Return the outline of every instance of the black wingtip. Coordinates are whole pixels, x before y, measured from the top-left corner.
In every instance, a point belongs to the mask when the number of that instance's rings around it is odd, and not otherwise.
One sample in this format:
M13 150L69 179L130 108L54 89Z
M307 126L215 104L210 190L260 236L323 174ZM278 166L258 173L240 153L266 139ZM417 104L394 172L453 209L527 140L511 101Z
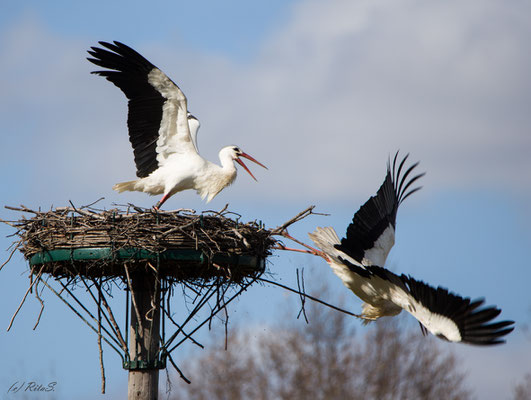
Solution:
M510 320L506 320L491 322L501 314L501 309L494 306L484 306L485 301L483 298L472 300L469 298L464 298L441 287L435 288L421 281L416 280L410 276L401 275L400 279L406 284L409 293L419 302L431 312L445 317L453 321L459 331L461 337L458 341L469 344L485 346L505 343L503 337L514 331L514 321Z
M402 203L407 198L412 194L420 190L422 186L414 187L416 188L409 189L414 183L425 175L425 172L418 174L408 180L408 178L411 173L421 162L416 162L407 168L403 174L402 172L406 162L410 155L408 152L398 163L400 150L398 150L394 155L392 164L389 157L388 164L388 173L391 177L392 181L398 201L398 205Z

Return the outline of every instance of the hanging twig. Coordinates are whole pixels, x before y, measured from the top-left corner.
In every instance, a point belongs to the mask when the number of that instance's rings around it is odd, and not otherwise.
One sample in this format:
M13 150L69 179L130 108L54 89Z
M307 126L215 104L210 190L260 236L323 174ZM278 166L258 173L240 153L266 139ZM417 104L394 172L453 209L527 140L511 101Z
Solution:
M37 320L33 328L34 331L37 327L40 321L44 308L44 303L42 299L40 297L38 293L38 281L35 285L35 296L40 303L41 305L41 309L38 316ZM41 266L41 270L42 272L42 268ZM38 280L37 278L34 279Z
M15 319L17 315L25 301L28 294L40 276L41 276L44 266L42 266L39 272L37 279L33 281L29 287L24 295L22 300L14 314L11 319L8 327L7 330L8 331L10 330ZM33 269L32 267L31 273L33 273Z
M131 299L135 310L135 313L137 317L137 321L139 325L142 332L143 332L142 320L139 311L136 300L136 296L133 290L127 265L127 263L124 263L124 267L126 274L127 281L129 289L131 295Z
M301 302L301 309L297 315L297 319L300 317L301 313L302 313L306 322L307 323L308 323L308 319L305 310L305 301L306 296L304 284L303 271L303 269L301 273L301 280L299 278L299 269L296 270L297 279L297 283L299 291L299 295ZM302 291L301 288L301 281L302 279Z
M166 388L167 400L169 400L172 390L172 385L170 377L168 368L165 368L166 378Z
M102 325L101 324L101 302L102 298L101 285L99 285L98 288L98 339L99 357L101 373L102 384L101 391L102 394L105 394L105 373L103 359L103 352L101 342L102 337L101 330Z
M169 360L172 365L176 370L179 374L181 379L183 379L187 384L191 384L191 382L182 372L177 366L173 360L170 354L167 354L167 356Z
M228 326L229 316L228 311L226 305L223 306L223 307L225 311L225 320L224 324L225 334L225 350L227 350L228 346Z
M120 329L114 317L114 315L105 297L101 292L101 286L94 282L98 290L99 296L98 309L100 313L101 303L103 303L103 305L106 309L109 315L109 318L104 312L103 314L109 324L113 330L121 345L123 349L127 354L128 348L126 342L125 342ZM89 291L92 295L90 289Z
M19 248L19 246L22 241L20 240L15 246L10 253L10 254L7 260L1 265L0 266L0 272L2 269L11 259L16 250L20 249ZM0 221L5 223L7 223L4 221Z

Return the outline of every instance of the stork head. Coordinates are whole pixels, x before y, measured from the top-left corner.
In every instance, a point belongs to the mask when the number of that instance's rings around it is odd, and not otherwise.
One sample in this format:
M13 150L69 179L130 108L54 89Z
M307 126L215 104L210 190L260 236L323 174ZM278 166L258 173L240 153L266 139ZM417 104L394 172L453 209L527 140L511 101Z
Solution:
M251 176L255 181L256 179L248 168L241 159L241 157L245 158L257 164L266 169L267 167L255 159L251 156L244 152L237 146L233 145L234 146L228 146L221 150L223 151L226 150L232 159L234 161L243 167Z

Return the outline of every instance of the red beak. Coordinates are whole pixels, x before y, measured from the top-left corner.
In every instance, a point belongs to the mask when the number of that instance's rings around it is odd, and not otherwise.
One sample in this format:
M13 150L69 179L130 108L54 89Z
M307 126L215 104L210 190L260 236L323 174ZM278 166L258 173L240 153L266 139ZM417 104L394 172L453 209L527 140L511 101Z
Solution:
M240 156L234 160L243 167L251 176L256 182L257 180L251 172L239 157L243 157L257 164L266 169L267 169L267 167L261 163L259 162L251 156L243 152L239 155Z

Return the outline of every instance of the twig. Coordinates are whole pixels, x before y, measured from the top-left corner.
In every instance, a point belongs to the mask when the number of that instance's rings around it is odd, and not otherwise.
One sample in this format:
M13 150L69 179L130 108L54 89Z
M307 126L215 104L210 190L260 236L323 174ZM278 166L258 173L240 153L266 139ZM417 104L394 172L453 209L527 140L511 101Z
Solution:
M299 269L296 270L297 279L297 283L299 291L299 295L301 302L301 309L297 315L297 319L300 317L301 313L302 313L307 324L308 322L309 324L308 319L305 310L305 300L306 296L304 284L303 271L303 269L301 273L302 285L302 292L301 289L301 282L299 278Z
M96 213L92 213L78 209L75 207L71 200L69 200L69 202L74 210L76 212L81 215L86 216L88 217L102 220L106 218Z
M191 381L187 378L186 378L182 372L177 366L174 362L170 354L167 354L167 356L169 360L172 365L176 370L179 374L182 380L183 379L187 384L191 384Z
M165 369L166 377L166 388L167 400L169 400L172 390L172 384L171 382L169 373L168 368Z
M114 317L112 310L108 304L105 297L101 292L101 282L100 285L96 284L98 290L99 296L98 313L101 309L101 304L102 302L107 311L109 315L109 320L105 314L104 315L112 327L114 332L122 346L123 349L127 354L128 350L127 345L124 340L119 327ZM92 294L90 290L88 291Z
M37 277L31 284L24 295L22 300L17 309L12 317L8 327L7 330L8 331L10 330L15 319L17 315L25 301L28 294L40 277L42 273L44 266L42 266ZM33 272L33 267L31 273L32 274Z
M40 321L44 308L44 303L42 299L40 297L38 293L38 286L37 288L38 282L35 286L35 296L40 303L41 305L41 309L38 316L37 320L33 328L34 331L37 327ZM41 272L44 266L44 264L41 268ZM38 278L35 279L38 280Z
M135 311L135 315L136 313L138 323L142 332L143 332L142 320L139 311L136 301L135 297L136 297L134 292L132 286L131 282L127 265L127 263L124 263L124 267L126 274L127 281L130 293L131 293L131 298Z
M10 254L8 258L0 267L0 272L2 269L11 259L16 250L18 249L21 242L21 239L13 249ZM3 220L2 222L4 222Z
M4 208L15 211L19 211L36 214L37 215L41 214L41 212L39 212L29 209L22 205L20 207L16 207L10 206L5 205Z
M203 213L211 213L215 215L222 216L223 216L223 214L228 208L229 204L227 202L224 207L219 211L209 210L208 210Z
M10 226L13 228L17 229L18 228L17 225L14 224L15 221L10 221L4 220L0 218L0 222Z
M93 202L87 205L86 205L80 207L81 209L88 208L99 202L100 202L100 201L105 199L104 197L100 197L100 198Z
M223 307L225 311L225 321L224 325L225 331L225 350L227 350L228 346L228 326L229 316L228 311L226 305L223 306Z
M246 248L250 249L252 247L247 240L237 229L233 228L232 231L242 242Z
M101 302L102 298L101 285L97 286L98 290L98 339L99 357L101 372L102 385L101 389L101 393L105 395L105 373L103 359L103 352L101 342L102 337L101 330Z
M289 220L280 226L276 228L271 231L271 234L274 235L282 234L282 232L286 230L287 227L305 218L310 215L314 214L315 215L328 215L326 214L314 213L313 210L316 206L310 206L305 210L299 213L294 217Z

